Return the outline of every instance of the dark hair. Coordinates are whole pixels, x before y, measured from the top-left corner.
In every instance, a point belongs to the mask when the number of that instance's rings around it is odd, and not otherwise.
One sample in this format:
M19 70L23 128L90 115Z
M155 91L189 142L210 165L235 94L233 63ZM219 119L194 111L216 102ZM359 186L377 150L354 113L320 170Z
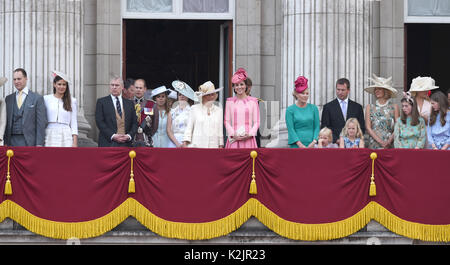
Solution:
M430 119L430 125L434 125L436 121L438 113L440 113L440 122L443 127L446 123L446 117L449 106L448 99L446 95L442 92L441 91L437 91L431 95L430 99L433 101L437 102L439 105L439 109L438 111L434 111L433 107L431 110Z
M124 83L124 87L127 91L128 90L130 86L134 85L135 81L135 80L131 78L127 78Z
M247 87L252 86L252 82L250 78L248 78L243 81L244 82L246 86L245 92L247 95L248 89L249 88ZM232 82L232 87L235 94L236 92L234 88L236 86L234 85L238 85L233 83Z
M412 108L411 113L411 121L410 125L413 126L415 126L419 124L419 114L417 104L415 98L412 98L413 102L410 101L405 97L401 99L401 103L405 102L409 104ZM401 111L401 120L403 124L406 124L407 116L403 113L405 112Z
M66 83L66 90L62 98L63 102L63 107L66 111L71 112L72 110L71 102L71 98L69 86L69 83L61 77L60 76L56 76L54 79L53 83L55 86L57 82L61 80L64 80ZM56 89L54 85L53 90L54 95L56 93Z
M350 81L348 79L344 78L341 78L337 80L336 83L336 87L339 83L339 85L346 85L347 89L350 89Z
M22 68L18 68L14 70L14 74L16 72L21 72L25 78L26 76L27 78L27 74L26 71Z

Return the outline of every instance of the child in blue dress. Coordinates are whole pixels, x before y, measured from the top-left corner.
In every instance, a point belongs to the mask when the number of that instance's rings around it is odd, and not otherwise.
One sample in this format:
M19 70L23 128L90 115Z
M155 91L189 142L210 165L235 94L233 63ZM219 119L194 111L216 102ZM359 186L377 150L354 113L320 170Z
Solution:
M342 131L340 138L340 148L364 148L364 139L363 134L358 121L356 118L352 118L348 119Z
M450 145L450 120L448 100L444 93L437 91L431 95L431 103L432 107L430 116L430 120L428 125L427 130L428 141L431 148L435 150L448 150Z

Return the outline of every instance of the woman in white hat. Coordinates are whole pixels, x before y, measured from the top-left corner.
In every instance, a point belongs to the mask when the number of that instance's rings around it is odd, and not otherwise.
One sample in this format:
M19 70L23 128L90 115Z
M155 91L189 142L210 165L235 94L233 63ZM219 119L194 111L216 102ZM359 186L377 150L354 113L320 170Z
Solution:
M6 104L4 99L2 97L0 100L0 146L3 146L4 144L4 134L6 127L7 120L6 109ZM9 80L5 77L1 77L0 80L0 87L1 87Z
M418 76L412 80L411 86L409 91L416 101L419 114L424 119L426 124L428 124L429 119L431 111L431 104L429 96L429 92L434 89L438 88L438 86L435 86L435 80L430 77L422 77Z
M199 91L195 93L201 103L202 104L197 104L191 107L191 111L190 116L183 140L183 146L187 146L197 148L223 148L224 144L223 129L223 112L222 108L215 105L214 103L218 97L218 93L223 88L215 89L213 82L208 81L199 87Z
M69 86L70 80L65 74L57 71L52 71L53 83L53 94L45 95L44 100L47 112L47 118L48 124L45 133L45 146L50 147L77 147L78 134L77 113L77 104L76 99L71 97Z
M170 109L168 101L168 96L170 92L165 86L160 86L152 91L151 97L153 101L155 101L158 109L159 115L159 119L158 128L152 139L153 139L153 147L167 148L169 144L170 140L167 131L167 120L170 113Z
M392 103L390 99L396 97L397 91L392 85L392 77L388 78L384 78L373 75L374 78L369 78L374 84L364 89L370 94L374 94L376 98L376 103L367 105L365 112L365 117L366 129L369 135L368 148L377 149L390 148L394 139L394 126L396 121L399 116L399 109L396 104Z
M174 103L175 107L171 111L171 115L168 116L167 125L167 133L171 141L169 143L169 147L183 147L183 139L186 128L189 120L191 108L191 102L197 101L193 90L189 85L182 81L177 80L172 82L172 85L176 91L177 97L178 100Z

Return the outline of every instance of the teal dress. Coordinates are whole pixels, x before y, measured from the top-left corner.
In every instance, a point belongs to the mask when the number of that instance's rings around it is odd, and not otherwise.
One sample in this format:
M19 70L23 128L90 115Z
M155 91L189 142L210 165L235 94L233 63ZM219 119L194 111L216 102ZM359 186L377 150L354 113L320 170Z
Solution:
M317 106L312 104L308 103L305 107L301 108L294 104L290 106L286 109L286 114L285 118L288 131L288 143L291 148L299 148L296 144L297 141L300 141L303 145L308 146L314 139L317 140L319 135L320 127L319 112Z
M396 122L394 128L394 136L395 134L394 143L394 148L406 148L413 149L417 147L420 148L425 148L426 139L426 128L424 120L422 117L419 117L419 123L415 126L411 126L411 117L407 117L405 125L399 118Z

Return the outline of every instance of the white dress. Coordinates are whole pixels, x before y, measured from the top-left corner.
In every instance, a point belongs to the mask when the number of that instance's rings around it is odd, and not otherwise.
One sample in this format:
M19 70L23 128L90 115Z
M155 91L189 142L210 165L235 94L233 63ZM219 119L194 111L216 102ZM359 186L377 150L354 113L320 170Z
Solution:
M180 144L183 142L183 139L185 131L186 130L190 115L190 111L191 109L189 105L188 105L183 109L182 109L178 106L171 110L172 124L172 129L174 136ZM177 146L171 141L169 141L168 148L173 148Z
M184 141L190 142L189 147L200 148L219 148L220 145L224 145L223 126L223 111L221 107L214 105L208 110L208 108L202 104L197 104L192 106L190 116L183 140Z
M44 100L47 112L47 116L48 124L46 129L45 146L52 147L72 147L73 141L73 135L78 135L77 112L77 103L75 98L72 98L71 101L72 111L70 112L66 111L63 107L63 103L62 99L56 98L53 94L44 96Z

